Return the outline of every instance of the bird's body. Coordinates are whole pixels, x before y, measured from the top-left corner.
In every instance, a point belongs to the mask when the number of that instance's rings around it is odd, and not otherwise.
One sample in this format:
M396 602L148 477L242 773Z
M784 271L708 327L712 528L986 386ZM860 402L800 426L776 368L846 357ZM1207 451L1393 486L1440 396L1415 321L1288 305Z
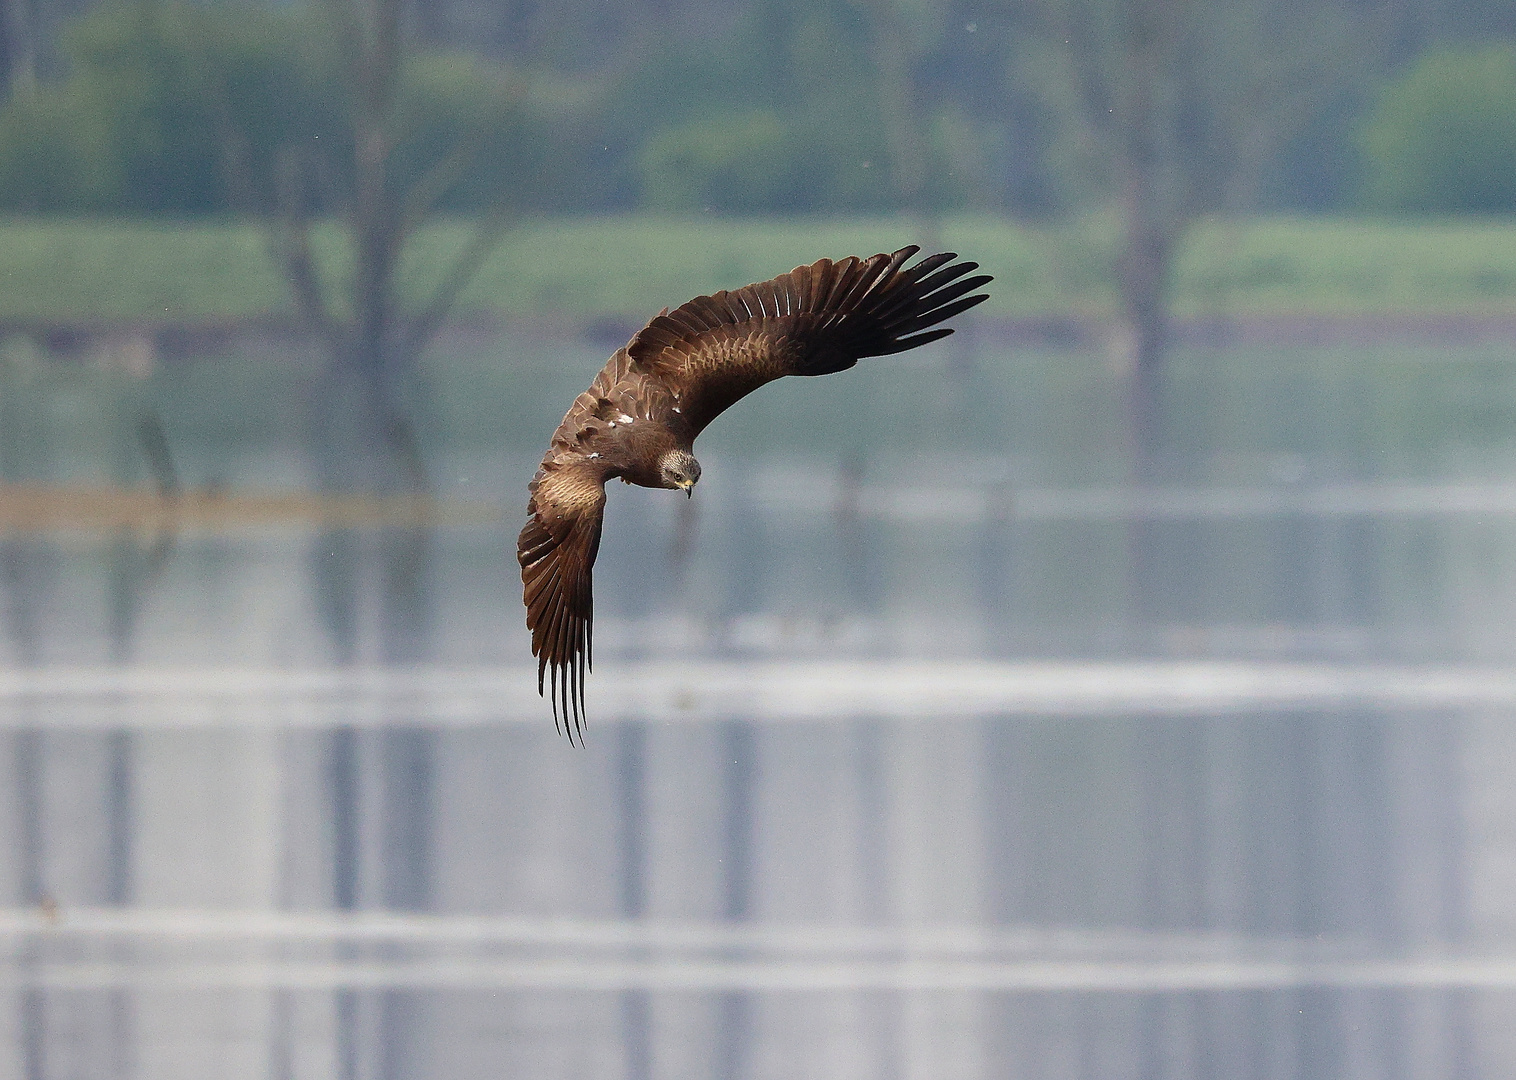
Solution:
M617 478L644 487L692 490L701 470L693 455L693 441L719 413L761 385L785 375L824 375L851 367L862 357L901 352L952 333L951 329L927 329L987 298L966 295L991 280L986 276L964 278L977 264L950 264L955 254L934 255L902 270L917 248L864 259L824 260L761 284L697 298L671 312L665 309L616 352L564 417L530 486L529 519L518 540L528 624L539 665L539 692L550 674L555 716L562 716L571 739L580 732L584 675L591 651L591 570L599 546L606 481Z

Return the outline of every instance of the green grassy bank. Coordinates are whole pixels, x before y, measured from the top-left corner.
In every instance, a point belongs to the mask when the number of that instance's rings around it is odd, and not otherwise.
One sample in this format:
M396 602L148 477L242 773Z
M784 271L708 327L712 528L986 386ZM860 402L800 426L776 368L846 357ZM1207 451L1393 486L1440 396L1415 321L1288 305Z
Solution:
M764 278L818 257L885 250L912 242L951 248L979 261L998 278L987 312L1011 316L1105 314L1115 306L1109 269L1117 231L1106 219L1038 229L991 217L952 217L928 227L902 219L840 220L742 220L629 216L528 221L507 237L462 299L458 313L635 319L701 292ZM1516 314L1516 220L1496 219L1409 223L1331 218L1261 218L1208 222L1192 230L1179 261L1174 303L1177 314ZM257 226L246 224L23 219L0 222L0 320L33 322L130 321L213 322L287 316L293 311ZM405 293L419 301L468 234L467 222L432 225L412 242L403 279ZM343 271L342 231L328 226L316 236L318 253L333 279Z

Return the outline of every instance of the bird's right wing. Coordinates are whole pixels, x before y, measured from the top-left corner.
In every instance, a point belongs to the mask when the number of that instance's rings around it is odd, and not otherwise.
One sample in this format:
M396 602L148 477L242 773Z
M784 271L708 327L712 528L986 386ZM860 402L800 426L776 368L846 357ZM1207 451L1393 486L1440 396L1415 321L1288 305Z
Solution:
M626 347L634 365L666 387L696 434L722 411L759 386L785 375L821 375L849 368L861 358L902 352L953 333L950 328L928 329L988 298L969 294L992 280L989 276L963 277L978 267L974 262L954 263L955 253L939 253L902 268L919 249L912 246L864 260L853 257L835 263L824 259L766 282L697 298L650 321Z
M551 454L530 484L529 518L517 541L533 653L538 657L539 694L550 675L555 722L560 722L571 740L583 740L582 724L584 676L592 654L592 570L600 542L605 499L604 472L586 459Z

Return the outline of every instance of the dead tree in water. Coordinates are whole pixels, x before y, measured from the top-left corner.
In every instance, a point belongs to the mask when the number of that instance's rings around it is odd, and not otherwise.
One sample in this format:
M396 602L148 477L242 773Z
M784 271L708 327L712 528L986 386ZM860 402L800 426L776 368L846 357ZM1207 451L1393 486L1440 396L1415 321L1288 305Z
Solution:
M358 428L392 465L390 480L411 491L425 491L430 484L419 442L412 398L421 353L512 221L502 190L420 304L404 304L398 274L407 244L469 170L491 132L455 131L450 146L419 169L406 142L412 122L402 85L409 54L402 30L403 0L331 0L326 9L337 44L336 81L345 106L347 132L334 132L324 148L318 141L280 148L273 170L272 197L261 190L248 135L232 118L235 110L223 107L222 133L229 185L235 201L267 222L274 259L291 292L301 319L328 355L328 376L318 406L333 414L349 386L357 391ZM330 209L339 211L351 259L350 273L340 289L325 279L311 243L320 215ZM481 112L494 120L520 106L525 93L501 74L490 88L497 99Z
M478 226L427 302L414 312L403 314L397 289L397 269L404 245L470 163L474 143L462 138L407 186L398 185L393 164L401 130L399 87L404 50L401 31L402 0L333 0L332 5L343 48L342 65L351 107L353 188L347 219L354 258L349 315L344 323L324 300L310 255L310 219L304 212L299 189L311 166L292 153L281 168L277 250L304 315L324 338L336 368L353 376L363 395L367 422L399 467L406 487L422 491L429 485L413 415L406 396L421 354L461 293L500 238L508 219L499 209Z
M1205 215L1250 209L1267 164L1310 118L1326 93L1368 62L1379 36L1360 8L1344 3L1300 5L1286 0L1036 0L1040 73L1048 71L1047 58L1061 75L1042 88L1070 144L1078 147L1118 212L1121 234L1113 268L1122 318L1115 348L1126 378L1134 480L1151 481L1161 449L1159 400L1175 259L1192 224Z

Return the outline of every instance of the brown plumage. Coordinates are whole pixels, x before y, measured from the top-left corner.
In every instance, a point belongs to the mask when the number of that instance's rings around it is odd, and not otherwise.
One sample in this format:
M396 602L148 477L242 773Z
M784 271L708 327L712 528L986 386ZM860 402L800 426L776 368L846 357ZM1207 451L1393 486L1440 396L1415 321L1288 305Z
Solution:
M599 548L606 481L616 477L639 486L692 489L701 471L692 454L692 442L717 415L759 386L785 375L822 375L850 368L861 358L897 353L952 334L951 328L928 329L988 298L974 292L992 279L988 276L964 277L978 266L946 252L903 266L919 249L913 246L867 259L822 260L766 282L698 298L655 317L610 359L588 390L576 399L555 434L530 488L529 519L518 541L528 625L539 667L539 694L550 684L554 713L572 740L581 741L584 676L590 661L592 611L591 570Z

